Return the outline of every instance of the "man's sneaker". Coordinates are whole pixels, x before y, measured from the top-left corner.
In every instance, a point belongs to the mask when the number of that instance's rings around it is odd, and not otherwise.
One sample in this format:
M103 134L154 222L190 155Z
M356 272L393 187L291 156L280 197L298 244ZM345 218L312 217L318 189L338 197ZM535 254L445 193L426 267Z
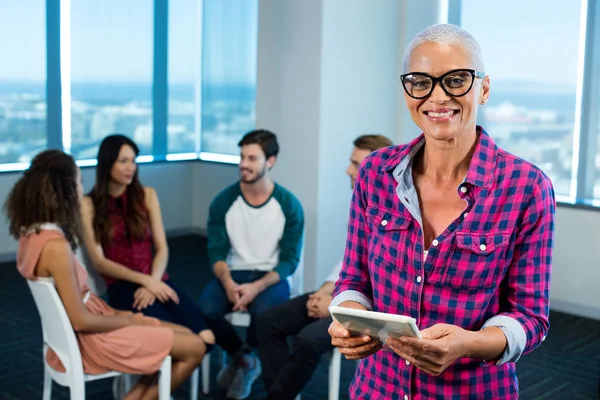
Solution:
M251 356L254 360L254 367L239 367L236 372L232 383L227 392L227 398L239 400L246 399L251 393L253 383L261 375L261 365L257 356Z
M235 362L231 359L227 357L227 362L225 366L222 367L217 376L217 382L218 386L224 389L228 389L232 384L238 367Z

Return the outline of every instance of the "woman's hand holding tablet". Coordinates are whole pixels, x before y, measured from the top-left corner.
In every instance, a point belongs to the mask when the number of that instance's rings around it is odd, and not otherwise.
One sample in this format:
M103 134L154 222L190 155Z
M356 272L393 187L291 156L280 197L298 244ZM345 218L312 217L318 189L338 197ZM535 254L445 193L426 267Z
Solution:
M365 335L378 338L384 343L390 338L398 338L404 336L409 336L418 338L422 338L421 334L417 326L414 318L406 316L342 307L330 307L330 312L334 320L346 329L354 334Z
M356 335L351 332L334 319L330 325L328 331L332 338L332 344L349 360L358 360L366 358L382 349L383 343L379 338L361 334ZM364 306L358 303L351 301L346 301L341 304L342 308L348 309L367 310Z

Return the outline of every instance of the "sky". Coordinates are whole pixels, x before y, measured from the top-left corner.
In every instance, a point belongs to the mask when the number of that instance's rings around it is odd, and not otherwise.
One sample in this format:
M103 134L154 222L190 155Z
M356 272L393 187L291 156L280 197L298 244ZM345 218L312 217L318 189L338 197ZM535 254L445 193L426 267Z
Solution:
M575 85L577 69L581 0L500 0L496 1L462 0L462 26L478 39L483 49L486 69L492 80L517 79ZM71 0L71 52L73 81L120 82L150 82L152 77L153 37L153 0ZM256 74L256 58L257 0L204 0L204 59L203 71L206 80L218 82L227 81L246 83L254 81ZM0 68L0 79L44 81L45 77L45 0L0 1L0 40L4 55ZM169 82L194 82L200 57L198 49L199 16L198 5L201 0L169 0Z
M129 82L152 82L153 33L153 0L71 0L71 65L72 81ZM258 0L204 0L204 71L207 80L213 82L230 81L242 83L254 82L256 75L256 43ZM46 64L45 0L0 1L0 41L5 57L0 66L0 79L44 81ZM169 10L169 80L173 82L194 82L198 64L200 60L198 34L201 24L199 9L200 0L171 0Z
M484 54L485 71L492 79L522 79L534 81L575 85L577 80L581 0L499 0L495 1L469 0L462 0L461 26L471 33L479 42Z

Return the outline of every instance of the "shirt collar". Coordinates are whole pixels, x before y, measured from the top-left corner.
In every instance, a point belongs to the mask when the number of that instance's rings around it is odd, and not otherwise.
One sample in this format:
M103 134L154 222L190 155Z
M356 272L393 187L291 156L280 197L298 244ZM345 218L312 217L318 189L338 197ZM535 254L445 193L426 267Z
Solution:
M493 140L481 126L477 126L477 135L478 139L467 174L464 181L473 185L485 188L489 188L492 184L494 177L494 173L498 151L498 148ZM396 180L400 181L412 160L425 143L425 136L422 134L406 145L402 147L400 151L388 159L383 165L383 170L387 172L391 171Z
M63 234L64 236L64 233L61 227L57 224L53 222L44 222L46 223L41 223L38 225L31 226L27 228L21 228L21 232L23 233L24 231L25 235L28 235L34 233L38 230L40 231L45 230L54 230L59 232Z
M124 213L127 201L127 192L125 191L124 193L117 197L115 197L108 195L108 207L109 211L113 212Z

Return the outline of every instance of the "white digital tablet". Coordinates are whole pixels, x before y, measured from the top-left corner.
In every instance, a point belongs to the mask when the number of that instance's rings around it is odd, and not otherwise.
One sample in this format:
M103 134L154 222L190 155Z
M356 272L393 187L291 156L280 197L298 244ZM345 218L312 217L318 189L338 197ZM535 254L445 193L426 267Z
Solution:
M422 338L421 334L417 326L414 318L402 315L398 315L378 312L354 309L334 306L329 309L332 317L346 329L355 334L362 334L377 337L384 342L389 338L398 338L404 336L408 336Z

